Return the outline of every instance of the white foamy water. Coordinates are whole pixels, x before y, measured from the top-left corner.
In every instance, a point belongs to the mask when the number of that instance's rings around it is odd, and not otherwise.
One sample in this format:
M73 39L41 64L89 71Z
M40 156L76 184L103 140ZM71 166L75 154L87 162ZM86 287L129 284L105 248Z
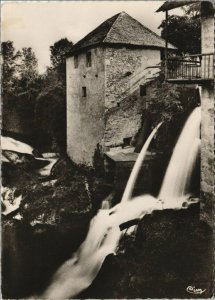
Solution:
M195 165L196 161L200 148L200 134L201 112L201 107L196 107L193 111L186 122L178 140L175 147L170 161L164 178L158 198L166 201L176 201L176 199L183 197L189 192L189 187L193 169Z

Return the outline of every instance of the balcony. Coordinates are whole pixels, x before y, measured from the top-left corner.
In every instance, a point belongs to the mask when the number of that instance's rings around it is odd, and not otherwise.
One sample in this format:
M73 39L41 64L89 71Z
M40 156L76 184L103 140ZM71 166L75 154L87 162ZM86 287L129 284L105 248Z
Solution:
M181 57L176 57L168 58L166 63L165 72L165 76L167 81L173 83L188 83L193 84L195 83L200 84L204 84L210 82L214 80L214 53L209 53L207 54L202 54L192 55Z

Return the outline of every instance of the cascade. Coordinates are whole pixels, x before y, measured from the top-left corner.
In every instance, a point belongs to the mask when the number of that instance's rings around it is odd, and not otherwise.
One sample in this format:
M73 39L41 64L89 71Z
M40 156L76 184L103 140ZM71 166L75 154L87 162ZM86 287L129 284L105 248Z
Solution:
M91 221L88 233L85 240L74 255L60 267L54 275L50 284L43 294L38 297L42 299L63 299L74 298L90 285L97 275L107 255L112 254L116 254L117 247L122 233L121 229L122 225L134 220L140 219L156 210L172 209L176 210L188 208L194 201L186 197L187 190L195 161L199 147L200 108L196 108L190 116L187 121L177 143L170 161L158 199L150 195L143 195L131 199L133 188L148 147L160 124L152 132L146 142L134 166L121 202L113 207L109 208L107 201L103 202L102 207Z
M160 122L153 130L147 139L144 145L143 146L141 151L135 163L129 178L122 197L122 202L127 201L129 201L131 198L135 183L140 170L145 157L149 146L153 138L160 126L161 126L162 122Z
M164 200L165 202L170 201L175 201L180 198L186 196L189 192L189 187L192 174L200 148L200 134L201 112L201 108L197 106L193 111L188 118L183 128L178 140L176 144L165 175L160 191L158 198Z

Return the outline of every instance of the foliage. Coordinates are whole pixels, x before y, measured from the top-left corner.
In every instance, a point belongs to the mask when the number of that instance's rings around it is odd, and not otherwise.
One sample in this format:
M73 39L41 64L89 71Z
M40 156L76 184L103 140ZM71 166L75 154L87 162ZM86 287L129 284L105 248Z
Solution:
M38 89L39 81L39 76L37 66L37 60L35 55L31 48L23 48L16 52L12 41L7 41L1 43L3 66L3 70L2 91L4 104L6 104L4 100L9 96L13 98L20 97L20 96L25 97L29 99L33 97Z
M40 92L36 100L35 113L35 117L36 133L37 144L41 147L46 151L51 149L54 151L61 151L65 150L66 132L66 92L65 87L63 83L59 81L57 74L53 70L47 74Z
M186 110L190 110L190 106L194 107L193 100L195 103L195 99L191 99L186 101L185 102L184 93L186 89L184 85L180 85L168 83L164 80L164 76L161 72L161 74L154 83L152 90L149 106L149 109L157 122L159 121L170 122L177 117L175 116L185 113ZM194 98L196 96L194 93Z
M17 61L18 59L17 68L16 72L17 70L18 87L20 92L32 91L30 90L35 88L34 87L39 76L38 73L38 62L36 57L35 54L29 46L29 48L23 47L20 52L19 50L17 53Z
M23 48L17 51L15 49L12 41L1 42L2 58L2 94L3 112L2 129L6 134L9 132L21 134L26 137L32 137L34 129L34 110L35 100L39 90L40 89L41 79L38 73L37 64L37 60L32 48Z
M15 58L16 58L15 54L15 50L13 44L13 42L9 41L5 41L7 42L2 42L1 46L2 60L2 92L3 96L5 93L11 93L13 89L13 82L15 70Z
M201 29L199 3L198 5L194 3L196 5L191 5L183 9L184 15L180 16L174 15L170 15L168 19L168 27L167 31L168 41L178 48L179 53L182 54L188 53L192 54L196 54L201 53ZM161 37L165 39L166 31L166 20L163 20L159 28L161 28Z
M159 119L163 121L167 122L171 121L172 118L174 118L175 114L181 113L183 110L183 106L180 100L180 93L181 87L175 84L175 85L170 84L164 81L163 75L161 74L159 78L157 80L152 91L152 96L150 100L149 109L150 112L155 116L159 115Z
M199 18L200 16L201 3L197 1L196 3L191 3L193 4L183 6L182 9L184 12L186 14L193 18Z
M66 38L63 38L56 42L51 46L50 47L50 53L51 51L50 57L51 61L51 65L53 69L57 70L57 71L61 77L65 80L66 68L66 56L70 51L73 45L73 43Z
M191 86L187 87L183 85L179 84L180 85L168 83L164 80L164 71L162 68L160 75L153 83L151 87L150 100L148 107L148 111L151 115L153 124L154 126L161 121L165 122L164 123L159 130L159 135L156 137L154 146L162 151L170 152L174 145L183 126L186 119L192 110L200 103L200 99L198 90L195 86Z
M46 72L42 78L42 82L40 92L37 97L36 101L35 116L35 120L37 135L37 141L40 146L46 149L50 149L50 148L54 151L65 151L66 139L66 56L71 49L73 43L65 38L54 43L50 48L51 67L47 68Z
M16 118L20 119L22 124L22 131L29 132L30 127L38 146L50 150L57 150L65 148L66 122L66 55L71 49L73 43L64 38L54 43L50 48L51 65L42 76L38 74L38 61L32 48L25 47L17 51L15 49L12 41L3 42L1 45L3 64L3 81L2 88L4 115L3 129L8 132L13 125L13 121L11 127L7 119L15 112ZM21 130L21 127L15 130Z

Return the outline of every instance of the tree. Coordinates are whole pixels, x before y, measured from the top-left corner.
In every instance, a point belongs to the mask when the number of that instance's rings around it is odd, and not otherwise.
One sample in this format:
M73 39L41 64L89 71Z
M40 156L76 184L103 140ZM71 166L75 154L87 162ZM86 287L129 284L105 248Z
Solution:
M26 135L32 136L34 128L34 113L36 98L39 92L41 82L37 67L37 60L35 55L31 48L23 48L17 52L15 49L12 41L8 41L1 44L2 56L2 99L3 107L2 130L6 132L8 131L17 132Z
M164 79L164 69L162 68L159 76L154 80L150 94L150 101L148 105L148 111L151 115L153 126L157 125L160 121L164 122L159 130L159 134L157 138L157 142L161 151L165 151L172 148L175 143L179 133L183 126L186 119L190 113L194 108L200 104L200 98L198 89L194 86L188 86L179 84L175 84L167 83Z
M50 50L51 54L50 58L51 60L51 65L53 69L57 70L58 74L60 75L61 79L66 80L66 55L70 52L73 45L73 43L66 38L63 38L56 42L55 42L53 46L50 46Z
M2 58L2 66L3 64L2 73L2 90L3 98L9 95L15 97L21 94L31 94L32 91L38 88L37 83L39 77L38 70L38 63L35 54L32 50L32 48L23 48L16 52L12 41L8 41L6 42L2 42L1 46Z
M65 151L66 141L66 92L65 88L60 81L56 79L56 77L52 76L53 81L48 84L47 86L42 89L36 100L35 113L36 139L38 146L44 151Z
M186 14L193 18L200 18L200 15L201 3L197 1L196 3L191 3L193 4L186 5L180 8L184 11L185 15Z
M197 54L201 53L201 32L200 13L199 4L194 3L194 5L190 5L184 8L183 7L184 15L180 16L174 15L169 16L167 25L168 31L168 42L172 43L173 45L177 47L180 54L187 54L185 53L193 54ZM165 39L166 31L166 20L163 20L159 28L161 28L161 37Z
M65 151L66 139L66 56L70 51L74 43L65 38L54 43L50 48L51 55L50 56L51 62L51 66L47 68L46 72L43 78L41 87L40 92L36 100L35 115L35 123L37 130L37 143L46 150L50 149L53 151Z
M16 58L14 46L12 41L1 42L2 65L2 92L3 96L7 93L12 93L14 76L16 68Z
M33 93L37 92L35 90L37 85L37 81L39 76L38 71L38 61L35 55L35 54L30 47L28 48L25 47L21 49L23 50L17 52L18 61L16 70L17 74L17 89L18 93L26 93L31 94L33 91Z

